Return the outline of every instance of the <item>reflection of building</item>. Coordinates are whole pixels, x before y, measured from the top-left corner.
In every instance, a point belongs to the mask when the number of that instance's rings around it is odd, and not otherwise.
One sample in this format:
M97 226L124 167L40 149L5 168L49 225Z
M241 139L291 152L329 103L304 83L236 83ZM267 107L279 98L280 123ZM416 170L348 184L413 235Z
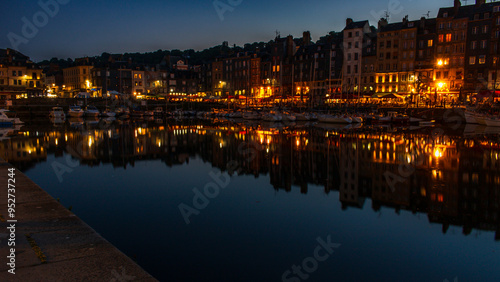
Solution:
M353 205L357 205L362 206L363 204L362 199L359 198L359 165L360 161L358 153L358 144L357 140L347 140L340 144L339 172L340 176L340 182L339 195L341 203L347 203Z
M372 207L376 212L383 206L393 208L397 211L406 210L416 213L427 213L430 222L442 224L444 233L452 225L463 226L464 234L470 234L473 228L497 232L496 238L500 240L500 162L499 158L500 146L497 141L480 138L473 139L461 137L435 137L420 133L339 132L314 129L287 130L255 129L239 124L225 125L206 124L190 122L186 124L172 124L168 126L130 126L118 128L76 130L72 129L41 132L28 131L0 143L0 156L17 166L29 168L39 161L47 159L47 153L62 156L63 150L82 164L91 166L106 163L125 168L140 160L161 159L168 167L187 163L196 156L226 172L229 161L237 161L238 175L269 175L269 180L276 191L299 191L306 195L313 184L323 186L326 194L337 189L343 208L353 207L364 208L365 198L371 198Z
M31 167L36 163L47 159L47 151L48 145L46 141L47 137L43 136L39 137L31 135L31 137L25 133L23 136L11 138L0 142L0 157L7 161L16 165L16 167L23 171Z

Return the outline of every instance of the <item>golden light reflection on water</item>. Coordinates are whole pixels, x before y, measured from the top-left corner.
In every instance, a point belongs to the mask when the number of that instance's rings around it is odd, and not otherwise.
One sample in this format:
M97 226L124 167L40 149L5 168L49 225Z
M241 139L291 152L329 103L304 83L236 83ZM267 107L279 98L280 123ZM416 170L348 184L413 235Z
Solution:
M60 156L66 153L83 165L108 164L123 167L141 160L160 160L170 166L186 163L191 157L200 156L222 170L226 170L226 164L233 160L240 163L244 173L256 175L267 174L274 189L290 191L294 186L301 186L301 193L307 193L310 184L322 186L326 193L336 190L343 205L361 207L365 198L370 198L375 206L388 205L411 209L432 209L433 215L438 218L455 215L461 212L479 212L481 203L487 202L497 204L486 208L482 221L497 222L500 213L500 163L498 156L500 149L498 136L478 136L466 137L459 134L435 137L424 132L374 132L366 130L326 130L313 128L289 129L262 128L258 126L197 124L148 126L144 124L100 129L83 127L79 129L69 127L43 131L24 130L0 142L0 155L6 160L21 168L28 168L52 155ZM243 153L249 150L255 154L251 160ZM391 177L396 180L391 185Z

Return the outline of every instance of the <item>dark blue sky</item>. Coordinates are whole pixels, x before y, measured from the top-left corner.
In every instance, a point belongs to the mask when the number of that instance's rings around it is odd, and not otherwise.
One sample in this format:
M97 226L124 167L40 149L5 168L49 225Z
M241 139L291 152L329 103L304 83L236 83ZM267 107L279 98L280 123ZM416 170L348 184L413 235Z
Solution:
M147 1L113 0L40 0L40 2L61 2L58 12L46 18L38 0L2 0L0 23L0 48L15 47L36 61L57 57L62 58L100 55L103 52L117 53L154 51L160 49L192 49L199 50L219 44L223 41L239 45L259 41L268 41L274 38L277 29L283 37L290 34L299 38L304 30L310 30L314 41L331 31L342 31L347 17L357 20L370 20L371 25L376 25L377 17L384 10L391 11L391 21L399 21L408 14L411 20L416 20L429 11L431 17L435 17L440 6L453 6L453 0L385 0L381 1L353 0L346 1L342 0L218 0L225 5L235 4L219 16L212 0L190 0L180 1L158 0ZM32 24L35 16L39 27L35 31L27 29L23 34L23 16ZM13 36L20 42L17 46L11 44Z

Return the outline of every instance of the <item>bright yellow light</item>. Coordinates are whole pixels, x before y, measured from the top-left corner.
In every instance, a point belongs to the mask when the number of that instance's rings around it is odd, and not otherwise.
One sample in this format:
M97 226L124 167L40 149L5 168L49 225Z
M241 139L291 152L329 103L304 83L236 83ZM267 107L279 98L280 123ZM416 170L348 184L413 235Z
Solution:
M447 83L439 82L438 84L439 88L443 88L446 84Z
M438 60L438 64L437 62L438 66L442 66L443 64L443 60L439 59L441 60Z
M442 153L437 147L434 151L434 155L437 159L438 158L442 157L443 154Z

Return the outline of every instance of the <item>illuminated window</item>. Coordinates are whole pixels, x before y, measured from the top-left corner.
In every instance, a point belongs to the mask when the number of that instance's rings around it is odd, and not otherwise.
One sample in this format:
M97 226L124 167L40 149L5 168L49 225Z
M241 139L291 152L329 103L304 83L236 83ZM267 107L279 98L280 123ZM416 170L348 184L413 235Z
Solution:
M478 174L477 173L473 173L472 176L472 182L476 184L478 183Z
M433 40L428 40L428 44L427 45L428 47L432 47L433 45Z
M480 57L479 55L479 64L485 64L486 62L486 56L485 55L481 55Z
M448 34L446 34L446 42L450 42L452 38L452 34L450 33Z
M441 34L439 36L439 41L441 44L444 40L444 36L445 35Z

